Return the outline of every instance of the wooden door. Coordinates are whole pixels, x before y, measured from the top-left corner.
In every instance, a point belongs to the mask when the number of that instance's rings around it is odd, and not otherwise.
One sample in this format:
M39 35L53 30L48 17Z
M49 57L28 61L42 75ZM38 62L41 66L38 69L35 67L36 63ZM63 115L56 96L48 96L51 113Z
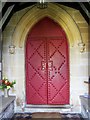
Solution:
M48 42L48 104L69 104L69 69L68 54L68 48L66 39L64 37L62 38L58 38L50 39Z
M28 38L26 45L26 92L27 104L47 104L47 78L46 63L46 41L43 39L38 38L34 39L36 38L32 38L29 40Z
M66 36L64 32L60 26L49 18L45 18L40 21L40 22L36 24L28 36L26 43L26 85L26 100L27 104L48 104L52 105L61 104L69 104L69 57L68 52L69 54L68 48L68 44ZM48 29L53 28L51 31ZM44 27L42 27L43 25L44 23Z

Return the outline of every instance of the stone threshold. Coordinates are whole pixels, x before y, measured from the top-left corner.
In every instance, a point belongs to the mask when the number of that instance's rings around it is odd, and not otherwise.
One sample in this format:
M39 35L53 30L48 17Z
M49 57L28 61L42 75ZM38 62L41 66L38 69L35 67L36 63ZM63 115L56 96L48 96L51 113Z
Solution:
M67 104L69 105L29 105L27 103L25 107L28 108L50 108L48 109L53 108L60 108L58 109L62 108L67 109L72 107L72 105Z
M66 113L72 113L72 107L68 106L70 107L66 107L58 106L57 107L53 106L50 107L46 106L47 107L43 106L42 107L40 106L41 107L35 106L25 106L24 110L22 112L22 109L19 109L14 112L17 113L29 113L42 112L53 112Z

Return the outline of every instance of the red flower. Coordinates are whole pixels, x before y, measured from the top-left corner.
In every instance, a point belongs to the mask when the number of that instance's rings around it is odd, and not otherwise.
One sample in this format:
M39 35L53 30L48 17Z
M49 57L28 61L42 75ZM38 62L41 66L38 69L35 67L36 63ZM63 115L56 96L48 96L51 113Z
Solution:
M8 86L10 86L11 83L9 81L5 84Z
M2 84L5 84L5 80L2 80Z

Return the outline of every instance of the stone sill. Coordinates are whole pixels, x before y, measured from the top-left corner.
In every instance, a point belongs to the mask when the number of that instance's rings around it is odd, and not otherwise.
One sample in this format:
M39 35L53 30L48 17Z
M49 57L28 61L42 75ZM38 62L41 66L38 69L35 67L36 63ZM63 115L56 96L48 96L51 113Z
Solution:
M5 96L0 96L0 113L4 111L8 106L9 104L10 106L11 102L15 100L15 96L3 97Z

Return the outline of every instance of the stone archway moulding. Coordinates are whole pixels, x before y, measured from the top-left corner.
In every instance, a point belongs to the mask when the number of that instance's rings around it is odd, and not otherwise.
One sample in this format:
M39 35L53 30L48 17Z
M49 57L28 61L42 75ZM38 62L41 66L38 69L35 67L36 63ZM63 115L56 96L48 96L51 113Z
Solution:
M81 42L82 42L82 41L81 37L80 32L75 22L69 14L63 9L57 5L52 3L49 3L47 8L45 9L38 9L37 6L35 6L27 12L26 13L22 18L17 25L15 30L13 36L14 45L18 46L19 44L19 47L23 47L25 44L25 40L26 42L27 35L30 30L34 25L35 24L41 19L44 17L46 17L46 16L52 19L60 25L64 30L67 36L69 43L70 47L71 46L75 43L74 42L76 43L77 41L77 44Z

